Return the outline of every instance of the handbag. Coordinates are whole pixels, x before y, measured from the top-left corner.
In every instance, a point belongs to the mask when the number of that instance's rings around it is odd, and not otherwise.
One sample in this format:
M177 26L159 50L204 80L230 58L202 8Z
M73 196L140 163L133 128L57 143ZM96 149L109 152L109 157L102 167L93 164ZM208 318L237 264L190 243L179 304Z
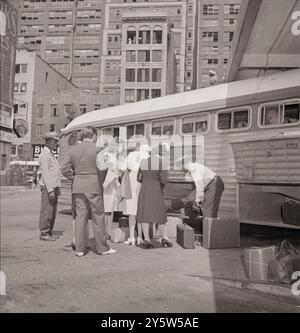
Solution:
M293 273L300 270L300 252L294 248L292 244L286 239L281 244L280 249L275 256L275 258L270 261L268 265L268 273L269 277L272 281L281 283L290 284L292 283L292 277Z
M128 171L125 171L121 181L120 189L119 194L120 192L120 197L126 199L132 199L131 184L129 175Z

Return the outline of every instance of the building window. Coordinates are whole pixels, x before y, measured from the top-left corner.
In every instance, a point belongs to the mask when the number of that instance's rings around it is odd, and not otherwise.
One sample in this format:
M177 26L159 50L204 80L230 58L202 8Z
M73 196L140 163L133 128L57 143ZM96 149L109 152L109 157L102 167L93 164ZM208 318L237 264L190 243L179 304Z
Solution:
M48 72L46 72L45 75L45 81L47 84L48 78Z
M293 101L281 102L266 104L259 107L260 117L260 126L281 126L285 124L295 124L299 123L300 119L300 100Z
M50 132L51 132L55 131L55 124L50 124Z
M14 86L14 92L18 92L19 90L19 83L15 83Z
M135 69L126 69L126 82L135 82Z
M182 134L202 134L207 132L208 130L208 122L209 116L206 112L205 114L183 117L182 120Z
M21 83L20 88L20 92L26 92L27 90L27 83Z
M7 155L5 154L1 154L1 171L5 171L7 167Z
M151 129L151 135L155 136L156 135L172 135L174 132L174 119L164 119L166 120L154 121L152 122Z
M241 129L245 129L249 127L250 123L250 108L245 108L241 109L224 111L218 113L218 130L224 130Z
M161 82L161 69L159 68L153 68L152 71L152 82Z
M232 31L228 32L224 32L224 41L228 41L230 42L232 41L234 36L234 32Z
M216 4L206 4L204 5L203 6L203 15L218 15L218 7L220 7Z
M38 104L37 107L37 116L41 118L42 117L44 116L44 105L42 104Z
M126 51L126 62L135 62L136 60L136 51Z
M37 124L36 127L36 136L39 137L43 136L43 125L41 124Z
M84 104L80 104L80 114L85 114L87 111L87 106Z
M135 90L133 89L126 89L125 92L125 102L129 103L134 102L135 102Z
M149 62L150 60L150 50L140 50L142 51L138 51L138 62Z
M51 117L57 117L58 116L57 109L57 105L51 105Z
M148 27L142 27L139 31L138 45L139 44L150 44L150 31Z
M153 32L153 44L162 44L162 31L160 27L159 28L155 28L155 30Z
M203 41L210 41L217 42L218 40L218 32L210 32L206 31L202 33L202 37Z
M127 44L135 44L136 42L136 31L134 30L128 30L127 33Z
M152 62L161 62L162 60L162 51L160 50L153 50L152 53Z
M148 69L138 69L137 72L137 81L140 82L149 82L150 78L150 70Z
M11 155L15 156L16 154L17 156L17 146L12 144L11 147Z
M152 89L151 93L152 91L152 98L162 97L161 96L161 89Z
M16 64L15 67L15 73L18 74L22 74L20 73L24 74L27 73L27 64Z
M149 99L149 89L137 89L137 101L139 101Z
M225 4L224 7L224 14L234 15L238 15L239 13L240 5L238 4Z
M144 124L132 124L127 126L127 140L128 140L133 136L140 135L144 135L145 130L144 128Z

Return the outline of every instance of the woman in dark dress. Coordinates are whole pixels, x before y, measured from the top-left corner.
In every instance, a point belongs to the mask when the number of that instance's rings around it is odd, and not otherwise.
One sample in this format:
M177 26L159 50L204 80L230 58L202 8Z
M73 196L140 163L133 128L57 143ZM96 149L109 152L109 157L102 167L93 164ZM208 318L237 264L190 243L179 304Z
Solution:
M141 186L138 201L137 215L136 217L137 223L141 223L144 236L143 248L146 249L153 248L150 238L149 230L150 224L154 223L162 227L163 234L162 245L165 247L171 247L172 243L168 239L165 226L167 220L165 202L164 204L163 188L167 181L167 171L161 169L161 164L162 166L161 160L158 155L151 154L148 159L141 160L140 168L137 177L138 181L141 182Z

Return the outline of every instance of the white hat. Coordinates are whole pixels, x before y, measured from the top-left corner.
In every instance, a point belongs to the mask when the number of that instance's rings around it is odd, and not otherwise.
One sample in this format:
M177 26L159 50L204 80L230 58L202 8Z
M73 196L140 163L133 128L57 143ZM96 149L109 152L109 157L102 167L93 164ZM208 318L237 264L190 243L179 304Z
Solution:
M57 132L47 132L46 134L45 132L44 138L47 139L54 139L60 141L60 137L59 139Z

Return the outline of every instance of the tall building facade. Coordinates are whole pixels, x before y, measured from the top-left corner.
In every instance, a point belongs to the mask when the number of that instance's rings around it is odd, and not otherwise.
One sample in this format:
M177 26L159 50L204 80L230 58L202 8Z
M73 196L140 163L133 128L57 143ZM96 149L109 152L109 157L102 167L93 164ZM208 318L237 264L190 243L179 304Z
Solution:
M25 47L35 51L44 59L67 78L82 89L89 90L98 91L100 72L100 57L102 53L102 33L104 6L104 0L18 0L19 8L19 29L18 46L23 48Z
M158 0L146 1L137 1L107 0L105 4L105 20L103 28L103 41L101 65L100 91L113 94L120 95L120 103L124 100L121 90L122 72L124 75L124 54L128 47L134 49L134 46L129 46L124 40L122 24L128 22L128 13L140 12L144 14L140 18L139 23L142 27L144 18L145 24L149 21L149 17L153 11L164 11L167 18L170 33L173 39L176 63L176 78L175 76L176 92L182 92L192 88L193 74L193 53L196 42L196 28L195 24L197 11L197 0L183 0L179 1L169 0L162 1ZM139 46L137 43L137 51Z
M121 91L120 104L127 103L164 96L176 92L176 67L175 52L173 40L173 35L170 31L167 14L166 10L158 10L156 11L149 11L145 12L133 11L123 13L122 30L121 75Z
M199 3L199 12L198 17L199 21L198 28L198 42L197 63L198 67L197 72L197 89L211 85L211 80L210 75L215 74L216 83L221 83L226 81L228 72L228 65L231 54L232 42L237 32L237 24L239 16L241 0L201 0Z

